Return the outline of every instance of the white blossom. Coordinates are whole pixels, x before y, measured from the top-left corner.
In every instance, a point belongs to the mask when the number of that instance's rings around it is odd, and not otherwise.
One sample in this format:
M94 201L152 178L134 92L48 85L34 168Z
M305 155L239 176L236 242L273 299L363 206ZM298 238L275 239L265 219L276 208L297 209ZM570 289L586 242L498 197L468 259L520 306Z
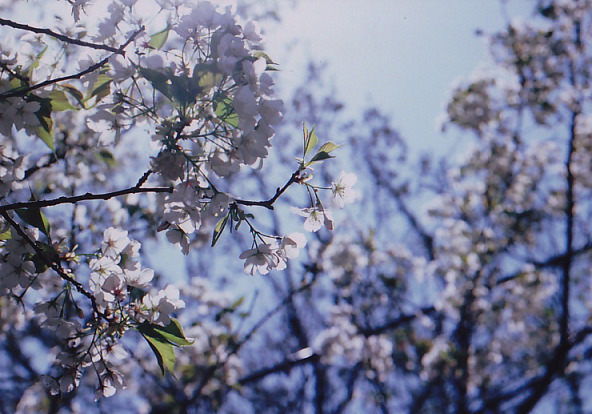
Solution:
M357 180L357 176L352 173L341 172L336 182L332 183L333 203L335 207L340 209L344 208L346 204L351 203L355 201L357 197L357 192L352 189Z

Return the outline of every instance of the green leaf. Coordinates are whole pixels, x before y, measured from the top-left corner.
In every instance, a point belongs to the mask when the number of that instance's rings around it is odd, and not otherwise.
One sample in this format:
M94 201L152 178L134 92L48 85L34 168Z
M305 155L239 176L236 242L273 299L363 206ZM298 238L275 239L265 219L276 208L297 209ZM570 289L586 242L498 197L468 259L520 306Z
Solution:
M166 42L170 29L169 25L166 28L158 32L151 36L150 37L149 46L155 49L159 50L163 47Z
M9 229L2 233L0 233L0 241L3 241L12 239L12 235L10 229Z
M110 94L111 90L110 85L111 87L112 78L106 74L108 68L103 68L97 79L91 87L89 87L89 91L88 95L85 99L86 102L93 98L96 98L95 105L102 100L102 99Z
M323 151L319 151L307 164L307 166L326 160L327 159L334 158L336 157L332 156L328 153Z
M31 207L27 208L20 208L15 210L18 216L25 222L37 228L42 232L48 236L50 232L50 224L45 215L42 213L40 208L36 207Z
M43 127L39 127L37 131L37 136L46 144L49 149L53 151L55 150L53 134L47 129Z
M303 158L311 152L318 143L318 138L315 132L315 130L314 126L310 132L304 123L303 127L304 143L304 154Z
M237 299L234 303L229 306L224 308L216 314L215 319L216 321L220 321L224 315L231 313L234 313L239 306L244 302L245 297L241 295L241 297Z
M151 83L153 87L164 95L172 101L173 97L170 78L172 75L172 73L167 74L160 72L156 70L145 68L140 68L139 71L141 75Z
M202 89L194 79L184 75L181 76L173 76L170 78L172 95L175 101L179 103L183 106L191 105L195 103L198 96L202 94Z
M340 145L338 145L332 142L328 142L324 144L323 144L319 150L319 152L324 152L329 153L340 147Z
M194 81L196 82L200 89L200 94L206 94L213 88L221 82L222 78L222 74L218 73L217 69L214 64L207 64L199 63L194 66L193 77Z
M334 158L334 156L331 156L330 153L341 146L331 142L327 142L321 146L318 151L307 164L307 166L327 159Z
M159 333L171 343L177 346L185 346L193 344L194 341L186 338L183 331L182 327L180 323L177 319L171 318L171 322L165 327L158 325L153 325L154 331Z
M167 370L174 375L175 360L174 346L191 345L194 342L185 338L182 328L178 320L171 318L171 322L165 327L158 325L144 322L136 327L138 331L147 341L156 357L163 376Z
M257 59L263 57L268 65L277 65L277 63L272 60L270 56L266 53L262 51L257 51L252 55Z
M43 258L38 254L32 255L31 259L35 265L35 269L37 273L41 273L45 271L49 268L47 261L58 263L60 259L58 254L55 250L51 244L41 242L37 241L36 244L39 247L43 253Z
M139 325L138 329L142 335L147 341L155 355L158 363L161 370L161 374L164 375L167 370L174 375L175 358L173 345L169 342L161 335L152 331L144 332L139 328L143 325Z
M85 99L83 93L73 86L69 84L67 84L62 85L62 86L66 92L68 92L83 108Z
M96 153L97 158L102 161L109 167L114 167L116 166L116 162L114 157L112 153L109 151L105 149L103 149Z
M211 247L215 246L222 234L228 221L229 217L228 213L226 216L225 216L220 220L218 222L215 227L212 240Z
M214 101L214 111L217 116L223 121L235 128L238 128L239 120L238 116L234 110L233 104L231 98L225 95L221 94Z
M244 302L245 298L244 296L240 296L235 302L233 302L229 308L233 310L235 310Z
M65 92L60 90L54 90L49 93L49 97L51 100L51 106L52 110L56 111L73 110L79 110L71 104Z
M40 108L35 114L40 123L40 125L37 130L37 134L42 141L53 151L54 149L54 139L52 133L53 126L53 122L51 117L52 111L52 102L50 98L41 98L32 94L28 95L28 99L32 101L38 102L40 104Z

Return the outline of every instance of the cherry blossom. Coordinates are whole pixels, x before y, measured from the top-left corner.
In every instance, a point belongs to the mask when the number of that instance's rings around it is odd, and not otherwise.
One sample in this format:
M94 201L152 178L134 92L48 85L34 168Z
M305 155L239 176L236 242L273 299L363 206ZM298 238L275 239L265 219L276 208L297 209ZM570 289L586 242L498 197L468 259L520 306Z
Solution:
M352 189L357 180L357 176L352 173L341 172L336 182L332 183L333 201L333 205L337 208L344 208L346 204L351 203L355 201L357 197L357 192Z

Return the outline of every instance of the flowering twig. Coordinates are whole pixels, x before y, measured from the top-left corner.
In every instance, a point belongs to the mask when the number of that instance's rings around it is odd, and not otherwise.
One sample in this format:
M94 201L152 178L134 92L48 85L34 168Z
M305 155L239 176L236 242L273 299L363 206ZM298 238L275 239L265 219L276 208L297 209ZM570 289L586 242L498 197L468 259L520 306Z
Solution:
M86 74L94 72L105 65L109 60L112 57L116 54L123 54L125 49L138 35L144 31L144 27L143 26L132 34L125 43L120 46L117 50L107 57L97 63L78 73L58 78L50 79L34 85L24 88L20 88L1 94L0 95L0 100L19 96L23 96L32 91L46 86L73 79L79 79Z
M64 42L100 50L104 50L119 54L124 54L123 50L106 45L92 43L68 37L45 28L39 28L19 23L6 19L0 18L0 25L8 26L14 28L28 31L39 34L45 34L51 36Z

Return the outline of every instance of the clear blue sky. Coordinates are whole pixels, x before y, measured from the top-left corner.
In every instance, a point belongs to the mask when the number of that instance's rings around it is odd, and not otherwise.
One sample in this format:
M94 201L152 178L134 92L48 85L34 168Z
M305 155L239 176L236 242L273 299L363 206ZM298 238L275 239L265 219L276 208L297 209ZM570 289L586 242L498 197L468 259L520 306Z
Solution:
M282 71L276 75L280 82L289 84L304 76L308 57L317 62L328 62L331 79L339 96L353 112L358 112L370 104L377 105L393 118L393 124L410 144L417 149L433 148L434 142L444 139L436 127L436 118L443 112L452 82L467 77L479 63L487 60L487 45L485 39L474 34L477 28L491 33L503 27L505 21L500 0L300 0L294 11L287 7L282 14L282 23L271 28L264 36L267 52L280 64ZM507 13L512 16L516 14L527 16L533 6L532 2L515 0L507 2Z

